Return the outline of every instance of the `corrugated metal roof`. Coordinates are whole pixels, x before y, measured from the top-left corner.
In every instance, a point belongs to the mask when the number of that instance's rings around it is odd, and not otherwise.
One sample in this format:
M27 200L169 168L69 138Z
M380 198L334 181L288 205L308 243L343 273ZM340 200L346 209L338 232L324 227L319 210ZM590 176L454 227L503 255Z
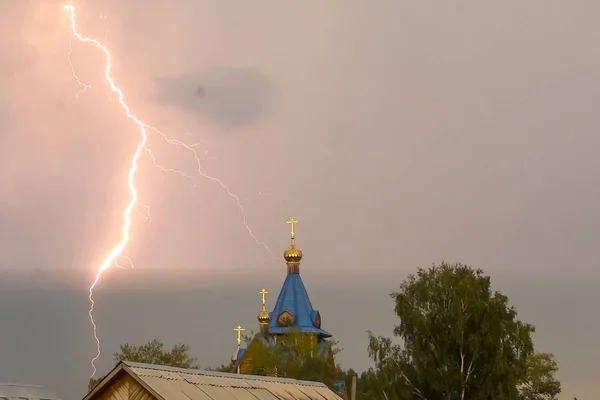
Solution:
M35 400L60 400L58 397L48 390L40 386L20 384L0 383L0 400L24 399Z
M124 362L130 371L165 400L329 400L341 400L338 396L322 383L316 382L302 381L291 379L226 373L143 364Z

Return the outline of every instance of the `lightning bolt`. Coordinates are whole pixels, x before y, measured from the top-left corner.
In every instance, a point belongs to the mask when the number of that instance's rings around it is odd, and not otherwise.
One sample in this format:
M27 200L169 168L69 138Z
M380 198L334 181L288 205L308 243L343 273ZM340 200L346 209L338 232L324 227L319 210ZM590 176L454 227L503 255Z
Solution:
M144 123L134 115L129 106L124 100L124 95L121 89L116 84L111 75L112 65L112 55L108 49L97 40L92 38L81 35L77 29L75 7L66 3L63 8L69 12L70 28L71 35L83 43L91 43L106 55L105 78L112 91L117 93L118 100L127 117L138 125L141 136L139 143L131 159L127 182L130 194L130 199L124 210L120 241L112 248L98 268L94 279L88 290L90 306L88 314L93 327L93 333L96 344L96 354L91 361L92 371L91 379L95 376L97 371L95 363L101 355L100 342L93 314L95 304L94 299L94 290L100 281L102 274L112 266L123 268L118 262L119 257L127 260L129 265L133 268L133 262L122 253L130 239L130 230L132 222L132 215L134 208L149 223L151 219L148 206L141 204L138 200L138 195L135 183L135 178L138 167L139 160L144 151L146 152L155 166L162 172L169 172L178 174L189 179L194 179L188 174L181 171L161 166L150 149L146 148L148 136L148 131L152 131L159 135L169 144L185 148L192 154L196 161L199 175L218 184L227 194L235 200L240 211L243 223L249 234L257 244L261 245L275 258L268 246L257 238L248 224L245 212L239 197L235 194L219 179L203 172L201 162L195 148L198 144L189 145L176 139L172 139L156 128ZM83 83L79 78L71 61L72 48L70 36L69 45L68 60L73 76L81 88L76 97L91 88L90 84Z

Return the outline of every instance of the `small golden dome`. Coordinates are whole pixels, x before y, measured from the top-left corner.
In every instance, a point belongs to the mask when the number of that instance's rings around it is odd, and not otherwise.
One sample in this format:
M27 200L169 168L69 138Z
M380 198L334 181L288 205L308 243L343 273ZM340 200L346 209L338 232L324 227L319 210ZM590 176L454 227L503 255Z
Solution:
M288 247L284 253L284 259L289 263L297 263L301 261L302 257L302 251L295 246L294 239L292 239L292 242L289 247Z
M266 310L264 307L258 316L258 319L259 323L268 323L270 322L270 318L269 314Z

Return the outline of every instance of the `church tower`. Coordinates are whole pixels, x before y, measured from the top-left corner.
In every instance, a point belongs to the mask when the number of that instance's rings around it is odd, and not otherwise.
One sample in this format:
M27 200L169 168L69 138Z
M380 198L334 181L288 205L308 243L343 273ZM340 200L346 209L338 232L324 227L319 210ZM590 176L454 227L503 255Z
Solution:
M321 317L319 311L315 310L312 305L307 291L300 275L300 265L303 255L301 250L296 247L294 225L299 222L293 218L286 222L291 225L291 243L284 253L284 257L287 267L287 274L272 313L269 328L269 333L276 336L284 334L291 329L297 330L302 333L313 334L319 342L326 338L331 337L331 334L321 329Z
M311 350L310 351L311 356L326 357L334 368L333 354L327 339L333 336L321 328L321 316L318 310L314 309L300 274L300 265L303 255L301 250L295 244L295 225L299 222L293 218L286 222L291 225L291 235L290 244L284 253L287 270L286 276L272 312L267 312L266 303L266 296L268 292L263 288L259 293L262 297L262 309L258 316L259 331L246 349L238 349L234 362L234 372L243 373L256 373L257 369L261 370L270 374L277 374L277 370L267 365L253 365L258 362L256 355L260 347L275 347L279 338L292 332L301 334L303 339L306 338ZM253 361L252 353L256 354Z

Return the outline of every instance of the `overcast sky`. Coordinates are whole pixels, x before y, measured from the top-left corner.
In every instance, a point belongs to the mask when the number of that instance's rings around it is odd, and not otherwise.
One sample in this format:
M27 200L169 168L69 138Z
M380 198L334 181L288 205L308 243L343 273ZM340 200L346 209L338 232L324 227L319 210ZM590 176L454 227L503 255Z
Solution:
M323 327L340 339L342 366L367 369L365 329L388 335L395 323L389 294L414 268L445 260L466 262L491 274L494 286L509 295L523 319L536 325L538 348L556 353L566 400L598 398L600 365L598 305L600 214L600 134L600 50L598 46L600 2L581 0L440 1L376 0L235 1L231 0L91 0L75 3L80 33L100 39L113 53L113 75L135 115L175 139L194 145L204 172L223 181L244 207L248 229L235 199L217 183L198 175L194 154L150 131L148 146L160 166L185 172L188 177L158 170L143 152L136 180L141 204L150 207L151 222L134 212L129 245L124 250L136 269L111 269L97 289L97 318L103 353L98 364L101 373L112 368L111 354L124 342L140 343L158 336L168 344L188 342L204 367L226 362L235 348L235 325L254 328L260 307L259 289L267 287L271 306L286 273L281 255L288 242L288 218L298 218L297 243L305 254L301 271L315 307L322 311ZM83 396L95 347L87 314L87 288L97 267L119 238L123 209L129 197L126 182L130 158L140 139L139 128L127 119L103 77L107 58L93 45L73 41L71 60L78 79L92 87L82 93L69 63L69 20L61 1L0 0L0 320L0 367L0 380L43 384L68 400ZM148 218L147 207L137 209Z

